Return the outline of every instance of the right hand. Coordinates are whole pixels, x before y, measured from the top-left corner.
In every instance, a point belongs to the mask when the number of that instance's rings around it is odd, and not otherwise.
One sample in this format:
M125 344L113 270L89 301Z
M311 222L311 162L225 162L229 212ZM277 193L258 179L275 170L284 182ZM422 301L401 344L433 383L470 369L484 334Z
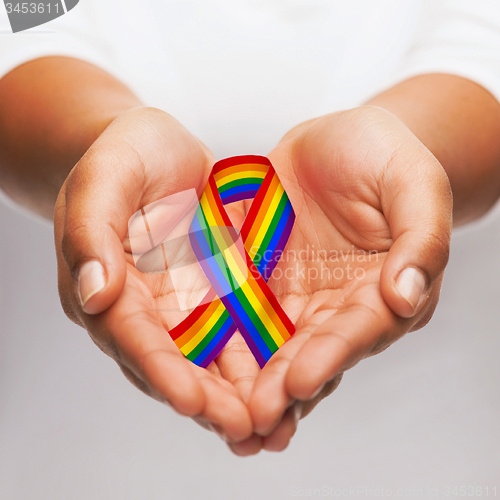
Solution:
M395 115L384 109L373 106L365 106L313 119L292 129L269 155L294 208L296 219L294 228L281 259L268 284L297 327L297 331L271 358L257 378L248 404L256 432L263 437L263 449L283 450L296 430L298 419L306 415L338 386L343 373L364 358L381 352L406 333L423 327L430 319L437 304L445 267L448 259L452 222L452 198L449 180L442 166L426 147Z
M241 441L252 435L252 424L248 410L236 386L221 376L221 370L214 363L207 369L200 368L184 357L169 336L167 326L174 326L164 314L159 312L160 304L170 292L162 274L143 274L136 269L130 254L124 250L130 217L141 208L163 197L192 188L200 195L204 188L214 160L207 148L170 115L154 108L134 108L119 115L89 149L69 174L58 196L54 217L59 289L62 305L69 318L86 329L94 342L108 355L116 361L127 378L145 393L172 406L179 413L193 417L200 424L215 431L229 441ZM232 376L239 378L240 368L231 367ZM257 374L252 359L248 358L251 372Z

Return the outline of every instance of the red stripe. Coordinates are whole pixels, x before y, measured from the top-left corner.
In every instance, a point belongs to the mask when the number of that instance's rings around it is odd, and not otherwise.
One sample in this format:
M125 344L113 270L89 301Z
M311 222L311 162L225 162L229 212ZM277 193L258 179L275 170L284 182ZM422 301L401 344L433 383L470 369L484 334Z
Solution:
M213 303L214 299L216 296L214 290L210 289L202 300L202 302L206 300L208 301L203 304L198 306L191 312L187 318L186 318L172 329L168 331L174 341L178 338L193 326L196 322L203 314Z
M214 175L229 167L235 166L241 164L252 163L264 165L271 166L271 162L265 157L260 156L256 155L242 155L223 159L217 162L214 166L212 172Z
M242 226L240 232L244 242L245 241L251 229L256 217L260 210L262 203L263 203L275 173L271 165L269 170L264 179L253 201Z
M233 227L230 219L224 207L217 188L215 179L211 174L208 182L210 187L216 204L220 214L224 222L227 227Z
M284 326L292 336L295 331L295 327L294 325L279 303L276 297L269 287L251 259L246 251L245 252L247 261L247 265L255 281L281 320Z

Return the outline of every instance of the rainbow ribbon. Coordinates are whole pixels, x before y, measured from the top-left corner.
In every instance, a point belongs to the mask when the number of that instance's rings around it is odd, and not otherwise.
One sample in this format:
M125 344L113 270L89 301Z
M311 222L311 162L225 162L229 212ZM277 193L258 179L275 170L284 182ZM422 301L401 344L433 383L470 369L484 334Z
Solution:
M295 327L268 286L267 282L281 255L290 235L295 219L295 215L288 197L269 159L259 156L247 155L229 158L219 161L214 166L192 222L189 235L191 246L202 268L212 287L202 301L185 320L168 332L183 354L195 364L205 368L217 356L236 330L240 331L259 365L263 367L273 354L295 331ZM244 247L240 252L235 243L236 232L223 205L246 199L253 199L252 203L240 231Z

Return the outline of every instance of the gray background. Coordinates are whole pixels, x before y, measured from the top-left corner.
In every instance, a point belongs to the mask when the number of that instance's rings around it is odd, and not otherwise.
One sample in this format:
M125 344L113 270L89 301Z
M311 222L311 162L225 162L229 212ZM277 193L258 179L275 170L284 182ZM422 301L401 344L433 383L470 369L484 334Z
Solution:
M422 488L422 493L408 491L406 497L429 497L427 488L435 488L443 498L446 486L496 486L500 497L500 455L499 451L500 377L500 265L499 261L500 217L493 214L479 224L456 233L440 305L432 323L422 331L408 335L384 353L361 363L346 374L340 388L303 421L289 449L280 454L265 453L244 459L233 456L218 438L141 394L126 381L114 363L95 347L85 332L65 318L58 301L51 228L0 204L0 499L254 499L293 498L300 488L354 488L390 488L395 496L398 488Z

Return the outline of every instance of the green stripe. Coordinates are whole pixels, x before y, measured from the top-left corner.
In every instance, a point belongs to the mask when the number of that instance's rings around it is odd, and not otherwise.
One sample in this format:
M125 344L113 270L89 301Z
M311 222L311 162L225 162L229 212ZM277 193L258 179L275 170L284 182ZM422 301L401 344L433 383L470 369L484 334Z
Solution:
M215 255L214 256L218 266L227 282L231 285L231 280L229 276L230 271L229 270L226 264L226 262L224 258L220 252L219 254Z
M285 207L288 201L288 197L285 192L284 192L269 226L266 232L258 251L253 260L256 266L259 264L265 251L266 251L271 240L275 232L279 222L281 218Z
M203 210L200 204L200 212L202 216L202 221L199 216L198 218L200 225L203 229L203 234L210 247L213 256L216 252L215 249L217 248L219 255L220 253L219 248L214 240L211 230Z
M214 238L203 210L202 209L201 213L203 217L203 222L206 224L207 228L203 230L204 235L210 246L212 254L216 261L219 268L223 274L226 280L229 284L232 290L234 290L234 284L233 280L234 276L231 270L230 270L222 253ZM199 226L202 226L201 221Z
M228 268L227 262L225 262L225 266L228 278L229 278L230 286L233 292L235 291L235 286L234 281L236 281L236 279L233 274L229 267Z
M205 215L203 210L200 205L197 210L196 212L196 216L197 218L205 239L209 244L212 254L214 249L213 248L211 236L208 236L208 223Z
M278 347L265 326L262 322L260 318L250 303L244 292L239 288L234 292L243 308L247 313L250 319L271 352L274 353L278 348Z
M244 178L235 180L221 186L218 190L221 194L231 188L244 185L247 184L257 184L261 185L264 179L262 178L256 178L253 177L249 178Z
M188 355L185 356L192 361L201 353L218 332L222 327L222 326L229 316L229 311L225 310L219 319L206 335Z

